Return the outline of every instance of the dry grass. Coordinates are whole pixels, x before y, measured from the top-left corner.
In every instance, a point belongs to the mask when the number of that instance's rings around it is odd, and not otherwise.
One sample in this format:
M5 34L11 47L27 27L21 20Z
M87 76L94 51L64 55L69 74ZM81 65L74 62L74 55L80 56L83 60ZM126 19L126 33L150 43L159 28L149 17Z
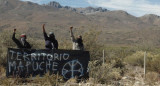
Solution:
M136 66L140 66L138 70L142 70L144 69L140 67L143 66L143 58L144 52L140 49L142 48L124 47L114 47L110 46L110 47L102 45L98 44L100 43L94 42L98 39L96 39L99 34L93 31L84 35L85 45L86 50L89 50L91 55L91 60L89 64L90 76L89 80L84 80L80 81L75 78L76 79L70 79L69 81L65 82L63 81L63 77L56 75L49 75L49 73L47 73L42 77L39 76L27 78L21 78L17 77L13 78L9 78L5 77L5 74L7 47L12 47L14 49L15 45L11 39L11 35L7 35L9 34L13 34L8 31L4 31L6 32L2 32L0 36L0 40L2 40L0 43L1 46L0 51L0 85L10 86L15 85L34 85L39 86L43 85L52 86L59 86L63 85L70 86L104 86L109 85L114 86L125 85L129 84L130 85L140 84L136 86L140 86L144 84L139 82L141 81L145 82L145 84L154 85L158 82L159 78L159 67L160 60L159 59L160 55L159 53L159 49L151 50L147 52L147 70L146 81L143 81L143 73L141 72L134 72L134 67ZM30 37L27 40L33 44L33 48L39 49L43 49L44 47L44 40L39 39L35 39ZM66 40L67 41L60 42L60 49L71 49L71 42ZM104 48L106 52L105 55L105 61L103 65L102 63L102 51ZM130 69L125 65L131 65L128 67L132 67ZM140 78L141 80L136 79L136 78Z

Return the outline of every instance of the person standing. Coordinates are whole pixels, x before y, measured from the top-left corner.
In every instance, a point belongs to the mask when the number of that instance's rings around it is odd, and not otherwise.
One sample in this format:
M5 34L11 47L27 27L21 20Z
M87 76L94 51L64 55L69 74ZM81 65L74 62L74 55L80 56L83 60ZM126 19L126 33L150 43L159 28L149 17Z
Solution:
M82 41L82 36L80 35L76 38L74 37L72 29L74 28L72 27L70 27L70 32L71 40L73 44L73 45L72 49L75 50L84 50L83 39Z
M27 36L25 34L21 34L20 37L20 41L15 37L16 31L16 30L15 28L12 36L12 39L16 44L18 48L23 49L31 49L31 45L28 43L26 39L27 39Z
M45 41L45 48L48 49L58 49L58 41L57 41L53 32L49 32L49 36L47 36L47 34L45 30L45 24L43 24L42 29L43 29L43 33Z

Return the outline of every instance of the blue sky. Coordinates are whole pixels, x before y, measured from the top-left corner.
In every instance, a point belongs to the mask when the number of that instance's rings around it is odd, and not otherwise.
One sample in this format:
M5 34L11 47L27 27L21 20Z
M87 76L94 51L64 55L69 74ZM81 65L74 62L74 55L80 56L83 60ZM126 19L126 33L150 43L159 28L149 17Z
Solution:
M145 15L146 14L155 14L160 16L160 0L22 0L25 1L30 1L41 4L45 4L51 2L49 1L54 1L58 2L63 6L79 7L86 7L90 6L97 7L101 7L106 8L110 10L122 10L126 11L131 14L138 17L141 16Z

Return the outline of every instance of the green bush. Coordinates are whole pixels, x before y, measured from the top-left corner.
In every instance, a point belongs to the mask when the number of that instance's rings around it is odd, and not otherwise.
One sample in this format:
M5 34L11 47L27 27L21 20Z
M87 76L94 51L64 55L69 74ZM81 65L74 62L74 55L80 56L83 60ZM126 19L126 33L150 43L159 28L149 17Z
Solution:
M142 51L138 51L132 55L129 56L124 59L124 61L134 66L141 66L142 67L143 66L144 58L144 52Z
M159 69L160 71L160 53L154 53L157 51L153 51L151 52L147 52L146 57L146 67L147 71L151 71L160 72ZM139 66L143 67L144 65L144 51L137 51L137 52L125 58L124 61L129 64L135 66Z
M153 56L149 58L147 53L147 56L148 60L146 64L148 64L146 66L147 70L152 71L158 72L159 74L160 70L160 53L158 54L153 53L152 55Z
M98 37L100 33L95 31L90 31L86 33L85 33L83 37L84 41L83 39L85 50L90 51L90 54L91 60L100 60L98 59L102 58L102 54L104 54L102 52L104 48L105 50L104 45L100 45L97 40L98 40Z

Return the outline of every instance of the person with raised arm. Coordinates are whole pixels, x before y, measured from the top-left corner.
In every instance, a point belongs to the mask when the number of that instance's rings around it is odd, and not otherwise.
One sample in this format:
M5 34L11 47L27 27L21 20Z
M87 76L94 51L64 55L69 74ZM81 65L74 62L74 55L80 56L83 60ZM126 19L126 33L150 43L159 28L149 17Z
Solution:
M49 32L49 37L47 34L45 30L45 24L43 24L42 29L43 29L43 33L45 41L45 48L47 49L51 49L49 50L54 49L58 49L58 41L57 41L53 32Z
M83 39L82 41L82 36L80 35L76 38L74 37L72 29L74 28L72 27L70 27L70 32L71 40L73 44L73 45L72 49L75 50L84 50Z
M15 37L16 31L16 30L15 28L13 34L12 39L16 44L18 48L23 49L31 49L31 45L28 43L26 39L27 39L27 36L25 34L21 34L20 36L20 40L19 40Z

